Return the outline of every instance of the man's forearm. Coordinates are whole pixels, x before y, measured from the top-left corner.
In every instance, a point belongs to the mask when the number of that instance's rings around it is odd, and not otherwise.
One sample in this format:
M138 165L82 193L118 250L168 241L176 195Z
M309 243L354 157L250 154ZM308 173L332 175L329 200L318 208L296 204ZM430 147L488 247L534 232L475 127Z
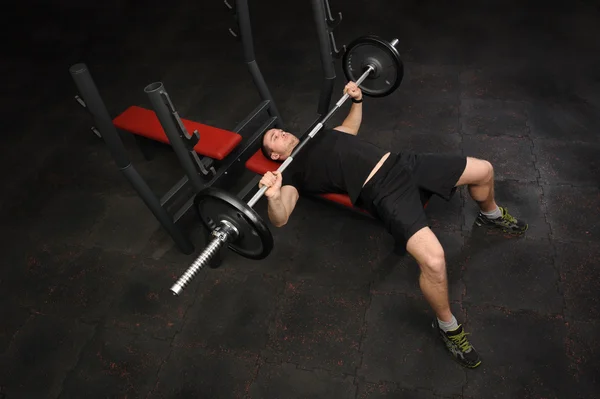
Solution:
M268 215L270 220L275 227L280 227L286 224L288 220L288 213L282 200L280 195L272 197L268 199Z
M348 115L344 120L343 125L357 132L359 130L362 120L362 103L353 103Z

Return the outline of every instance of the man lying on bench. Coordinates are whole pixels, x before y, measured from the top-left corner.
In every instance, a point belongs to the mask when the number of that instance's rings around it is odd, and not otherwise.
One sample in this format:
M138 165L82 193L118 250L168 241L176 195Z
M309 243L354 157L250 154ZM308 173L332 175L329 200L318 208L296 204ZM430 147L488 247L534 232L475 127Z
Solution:
M344 89L352 99L353 104L342 125L332 129L323 128L315 137L308 141L284 172L266 172L260 181L259 186L267 185L268 213L271 222L278 227L286 224L299 198L299 191L312 194L342 192L347 193L354 204L363 208L384 223L386 228L396 239L406 243L406 249L415 258L421 269L419 282L422 292L437 316L433 323L449 351L464 366L474 368L482 362L465 332L450 310L444 250L428 224L422 201L423 195L435 194L449 201L459 186L467 185L470 195L481 207L475 223L479 226L494 227L512 234L523 234L529 225L516 219L496 204L494 197L494 177L492 164L485 160L455 155L419 154L408 152L391 153L358 138L357 134L362 120L362 91L351 81ZM263 136L263 153L268 159L283 162L299 143L298 137L279 129L271 129Z

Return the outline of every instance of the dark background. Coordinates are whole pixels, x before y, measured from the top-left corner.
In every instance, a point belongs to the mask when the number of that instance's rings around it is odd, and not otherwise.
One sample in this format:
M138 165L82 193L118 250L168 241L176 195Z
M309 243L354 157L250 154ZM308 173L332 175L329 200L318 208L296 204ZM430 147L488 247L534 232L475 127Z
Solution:
M401 87L389 97L365 100L362 136L388 149L459 153L490 160L495 166L498 203L531 225L525 238L511 239L473 227L477 209L464 189L449 203L435 198L427 209L433 228L446 250L452 308L484 360L477 370L465 370L452 361L430 327L432 315L418 288L418 267L410 257L398 254L390 237L376 221L320 201L303 197L287 227L273 230L276 248L268 258L257 263L229 253L221 269L204 270L178 299L167 290L195 257L180 254L111 160L103 143L90 130L90 116L73 100L76 90L67 68L76 62L86 62L113 117L131 105L149 106L143 88L153 81L163 81L182 117L230 130L261 101L243 61L241 44L227 33L235 20L220 1L175 2L23 3L6 11L2 60L2 157L0 309L0 396L7 398L236 398L593 398L599 396L600 256L600 11L596 2L472 1L351 1L331 2L332 12L343 12L343 22L334 32L339 46L368 33L396 39L407 71ZM316 114L322 74L310 2L250 1L257 59L289 131L302 133ZM159 196L183 174L172 152L160 147L156 159L146 163L132 140L126 141L134 163ZM185 227L200 252L204 241L199 224L191 220ZM346 81L338 60L334 102ZM265 216L265 201L255 207ZM343 119L345 108L333 120Z

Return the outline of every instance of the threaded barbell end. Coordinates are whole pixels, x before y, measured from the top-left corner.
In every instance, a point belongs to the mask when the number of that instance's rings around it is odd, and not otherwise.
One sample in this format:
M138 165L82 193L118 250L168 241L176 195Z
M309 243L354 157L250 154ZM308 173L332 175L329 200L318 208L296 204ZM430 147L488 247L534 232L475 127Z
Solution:
M187 270L171 288L172 293L178 296L198 272L209 263L211 259L215 256L226 241L216 237L209 244L194 262Z

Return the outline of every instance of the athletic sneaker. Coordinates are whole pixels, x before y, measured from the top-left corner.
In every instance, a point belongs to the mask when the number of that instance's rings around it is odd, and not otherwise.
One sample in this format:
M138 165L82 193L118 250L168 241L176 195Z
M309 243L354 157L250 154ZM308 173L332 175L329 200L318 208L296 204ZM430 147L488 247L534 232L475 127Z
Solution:
M449 351L457 361L459 363L463 366L470 368L477 368L481 363L479 356L475 349L469 342L466 334L461 324L456 330L445 332L439 327L438 319L435 319L433 325L438 331L442 340Z
M479 213L475 221L478 226L483 226L493 228L498 228L507 233L517 235L523 234L528 228L528 224L522 221L518 220L509 214L506 208L499 207L502 214L501 218L491 219L487 217L480 212Z

